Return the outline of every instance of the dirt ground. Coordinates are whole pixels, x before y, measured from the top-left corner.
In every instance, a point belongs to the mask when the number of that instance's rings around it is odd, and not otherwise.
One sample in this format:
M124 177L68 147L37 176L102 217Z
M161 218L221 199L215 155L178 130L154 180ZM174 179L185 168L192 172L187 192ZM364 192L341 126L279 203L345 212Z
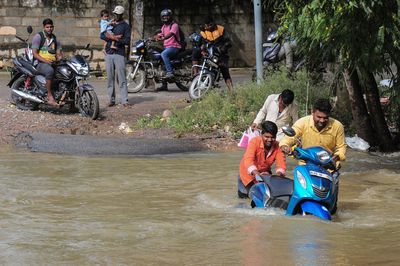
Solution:
M38 111L24 111L17 109L14 105L10 103L10 94L9 89L6 85L9 80L7 73L0 73L0 146L14 146L14 138L22 132L38 132L63 134L99 136L106 136L118 138L126 138L130 137L139 138L177 138L176 134L171 130L167 129L151 129L139 130L132 128L132 132L127 133L121 126L122 123L133 126L140 117L158 115L162 114L165 110L169 110L174 107L182 108L190 104L188 101L189 97L187 92L180 91L176 86L170 84L168 92L154 92L154 86L144 89L141 93L129 94L129 106L124 108L121 104L111 107L107 107L108 97L106 92L105 79L92 78L89 82L95 87L100 103L100 117L96 120L82 117L77 113L69 113L62 108L58 111L42 105ZM220 131L215 132L207 135L191 135L181 136L181 138L191 138L199 139L211 150L216 150L220 151L236 149L236 141ZM232 74L234 80L246 80L249 73L241 71L235 74L234 70ZM117 101L120 99L117 90Z

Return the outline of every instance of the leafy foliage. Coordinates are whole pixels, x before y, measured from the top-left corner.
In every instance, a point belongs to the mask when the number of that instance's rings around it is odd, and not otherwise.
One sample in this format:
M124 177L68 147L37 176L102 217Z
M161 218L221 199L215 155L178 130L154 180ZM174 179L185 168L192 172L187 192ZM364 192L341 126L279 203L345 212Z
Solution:
M378 0L306 0L294 1L286 0L284 1L271 1L280 15L281 31L285 34L295 37L303 51L312 58L326 59L334 55L339 59L343 67L350 68L357 66L374 73L382 71L390 65L385 53L389 53L391 60L397 60L394 56L395 52L399 50L400 31L399 27L398 0L390 0L386 1Z

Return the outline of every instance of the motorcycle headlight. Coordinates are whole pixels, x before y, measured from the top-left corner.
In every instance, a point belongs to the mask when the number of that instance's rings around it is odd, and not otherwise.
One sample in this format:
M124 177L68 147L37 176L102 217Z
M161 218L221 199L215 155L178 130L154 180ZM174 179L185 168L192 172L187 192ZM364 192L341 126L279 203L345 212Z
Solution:
M215 63L219 62L218 61L218 57L214 56L210 59Z
M89 74L89 66L87 64L83 65L79 64L80 63L71 62L74 67L75 68L77 73L79 74L77 75L85 76Z
M307 184L306 179L304 177L299 170L298 172L297 170L297 179L298 181L305 190L307 186Z

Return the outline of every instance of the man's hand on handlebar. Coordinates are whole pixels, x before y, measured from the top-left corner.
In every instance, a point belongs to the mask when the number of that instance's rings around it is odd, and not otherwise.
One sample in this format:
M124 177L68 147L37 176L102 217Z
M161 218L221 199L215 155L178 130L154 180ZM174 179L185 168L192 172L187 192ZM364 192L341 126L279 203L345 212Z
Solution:
M292 152L292 151L291 147L290 147L286 145L282 145L280 148L284 154L285 153L287 155L291 154Z

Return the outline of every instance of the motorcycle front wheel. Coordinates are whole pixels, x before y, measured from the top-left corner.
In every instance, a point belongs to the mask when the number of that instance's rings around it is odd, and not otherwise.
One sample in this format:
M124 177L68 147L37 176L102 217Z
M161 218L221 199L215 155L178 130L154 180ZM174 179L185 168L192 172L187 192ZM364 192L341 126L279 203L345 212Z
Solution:
M127 87L128 93L135 93L139 92L145 87L146 83L146 73L144 69L139 68L136 73L135 77L133 77L133 74L135 69L133 65L129 64L126 67L126 75Z
M200 75L196 76L192 81L189 90L189 95L191 99L195 100L199 99L204 96L205 93L212 87L213 83L213 77L210 73L206 73L202 75L200 80Z
M78 100L78 107L80 114L84 117L89 117L94 120L98 118L99 112L99 102L96 94L95 91L91 90L87 90L82 93Z
M38 109L38 103L27 100L12 91L13 90L17 90L22 91L24 90L25 76L22 76L19 78L12 84L11 89L11 100L16 106L19 109L27 111L33 111Z

